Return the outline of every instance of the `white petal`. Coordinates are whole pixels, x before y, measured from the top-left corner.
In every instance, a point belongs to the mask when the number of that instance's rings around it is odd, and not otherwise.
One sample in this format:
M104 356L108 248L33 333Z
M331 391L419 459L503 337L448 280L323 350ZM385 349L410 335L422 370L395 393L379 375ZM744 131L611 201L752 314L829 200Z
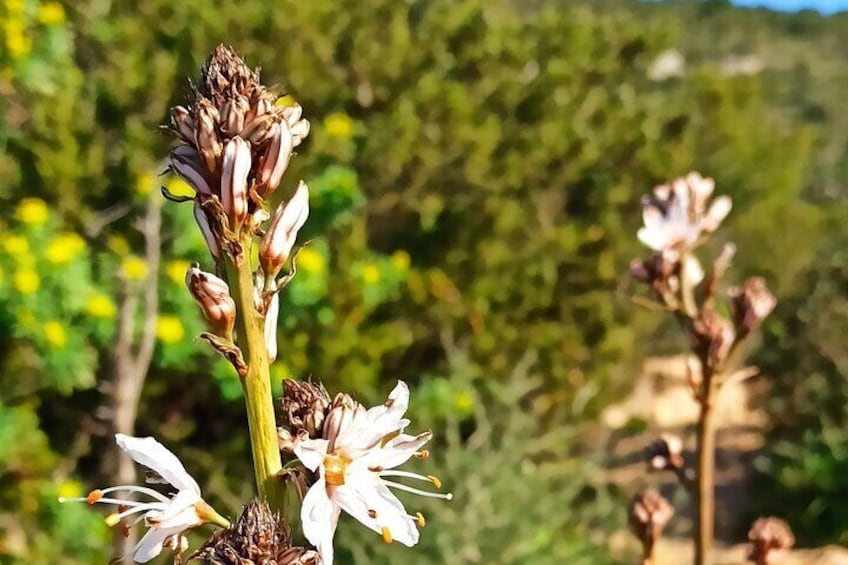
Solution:
M196 482L187 472L177 457L170 451L152 437L140 438L133 437L122 434L116 434L116 441L121 449L127 453L134 461L154 471L169 483L179 490L192 490L199 495L200 489Z
M333 565L333 539L339 516L340 508L327 495L325 479L323 475L309 490L303 500L301 511L301 519L304 536L312 545L316 547L321 555L323 565Z
M326 439L307 439L295 442L293 450L295 454L305 467L314 472L322 463L326 457L329 443Z
M182 531L194 527L201 525L203 522L198 515L194 505L201 500L200 496L196 493L190 490L181 490L171 501L165 509L161 511L149 512L146 516L146 522L152 527L160 529L169 529L178 528Z
M277 356L277 326L279 314L279 293L275 293L272 298L265 316L264 329L264 337L268 354L268 358L269 362L273 362Z
M393 493L374 476L364 476L352 477L348 475L346 485L334 488L333 499L342 509L368 528L378 533L382 533L382 528L388 528L393 540L411 547L418 542L419 534L414 521L407 513L402 504Z
M402 434L388 442L384 447L370 450L354 463L359 464L360 460L365 468L371 467L373 468L380 467L384 469L391 469L404 463L423 447L432 437L432 432L425 432L415 436L406 434Z
M664 249L667 243L667 238L662 230L658 229L640 228L637 233L637 236L640 241L649 248L658 251Z
M702 228L706 231L710 232L715 231L730 212L732 208L732 201L729 196L723 195L714 200L703 219L702 224Z
M386 436L402 430L410 422L402 417L408 408L409 394L409 388L402 380L396 386L389 395L387 400L384 404L368 409L363 418L356 423L358 428L355 432L355 438L350 438L349 443L340 443L340 445L346 445L354 449L370 449Z
M179 534L182 530L178 529L167 529L151 528L134 548L134 554L133 558L136 562L143 563L150 561L156 557L162 552L164 542L173 535Z

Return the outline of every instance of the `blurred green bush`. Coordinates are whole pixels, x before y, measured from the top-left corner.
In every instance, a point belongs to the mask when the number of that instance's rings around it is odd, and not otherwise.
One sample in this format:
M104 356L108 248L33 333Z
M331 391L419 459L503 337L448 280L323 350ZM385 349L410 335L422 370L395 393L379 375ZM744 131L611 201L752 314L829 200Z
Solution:
M312 213L298 260L298 276L284 295L275 379L310 376L369 401L381 398L396 377L411 381L418 426L435 428L434 460L457 497L452 505L435 505L419 551L403 555L411 562L605 563L606 534L624 525L617 493L595 480L604 455L581 434L603 406L626 392L644 354L680 348L655 318L630 305L626 263L637 251L638 199L656 183L694 168L715 177L720 190L735 197L729 231L739 247L739 271L766 275L781 300L760 361L776 375L784 398L792 398L790 427L808 423L824 402L836 405L827 426L843 426L845 391L828 392L841 371L814 346L825 332L834 355L845 332L808 325L833 300L844 301L845 133L827 125L842 90L816 91L836 71L811 55L791 68L752 74L729 74L716 57L791 46L790 17L733 21L739 10L617 2L597 3L367 0L352 11L346 4L246 1L230 8L214 2L129 2L8 0L0 6L0 228L0 438L25 438L25 442L0 441L0 555L15 562L89 563L110 554L108 536L94 512L54 504L57 493L67 496L103 483L111 473L103 391L111 376L117 308L122 294L144 277L143 239L136 225L158 184L188 190L159 175L170 141L157 130L171 105L181 102L205 55L220 41L232 44L304 108L314 130L292 167L313 189ZM209 262L187 205L164 208L157 349L139 412L137 431L155 434L184 458L215 502L235 512L250 493L240 387L231 370L193 340L203 326L181 282L189 261ZM359 560L393 559L399 553L345 528L343 553ZM669 47L689 56L684 73L661 81L648 78L652 63ZM822 367L817 387L790 378L812 366ZM827 21L801 33L829 40ZM738 31L744 25L759 25L768 41ZM785 489L793 486L780 470L770 475ZM533 351L532 372L515 371ZM716 28L735 41L715 46ZM790 441L796 461L808 448Z

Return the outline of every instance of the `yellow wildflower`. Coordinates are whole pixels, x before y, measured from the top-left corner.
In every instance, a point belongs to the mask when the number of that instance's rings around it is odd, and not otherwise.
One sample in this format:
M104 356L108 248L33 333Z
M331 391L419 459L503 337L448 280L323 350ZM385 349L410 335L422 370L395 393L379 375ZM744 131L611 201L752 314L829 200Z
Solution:
M192 197L195 195L195 191L187 182L176 176L171 176L166 182L165 184L168 191L175 196Z
M116 312L116 306L110 297L104 294L98 293L89 297L86 306L86 312L91 316L95 318L111 318L115 316Z
M322 254L316 250L310 247L304 247L298 252L296 259L296 267L300 270L312 273L319 273L324 271L325 267L325 260Z
M49 262L57 265L69 262L85 250L85 241L77 233L69 232L60 235L47 245L46 256Z
M333 137L346 139L352 137L354 130L354 122L346 113L331 113L324 118L323 126L324 130L328 136Z
M16 216L18 220L26 224L33 225L40 225L45 223L48 218L48 208L46 202L39 198L24 198L19 202L16 212Z
M140 195L148 195L152 191L157 179L151 172L145 172L140 174L136 178L136 186L135 184L136 193Z
M183 339L186 334L180 319L172 315L160 315L157 320L156 335L158 340L165 344L172 344L177 343Z
M32 44L32 39L30 35L25 32L23 22L13 21L6 21L4 27L5 42L8 52L12 58L18 58L26 56L31 52Z
M170 279L176 284L180 285L184 283L186 276L186 272L190 266L190 262L183 260L174 260L167 263L165 271L169 279Z
M135 255L131 255L124 258L121 267L121 274L129 280L139 281L144 279L147 275L148 270L146 262L140 257Z
M368 264L362 268L362 275L363 281L367 284L376 284L380 280L381 276L380 270L376 265L372 264Z
M66 480L60 484L57 494L59 498L69 499L78 497L82 495L84 491L82 485L78 481Z
M277 107L281 107L292 106L296 104L295 98L291 95L284 95L276 100L275 104Z
M36 292L40 286L40 279L37 273L31 270L22 270L16 272L14 276L14 286L19 293L26 295Z
M458 411L462 413L466 413L470 412L474 404L474 400L472 396L466 391L460 391L455 395L454 402L455 406Z
M63 325L59 322L55 320L50 320L44 324L44 335L45 339L49 345L55 348L63 348L67 343L67 334Z
M30 248L28 241L24 236L16 235L9 235L3 239L3 247L8 254L13 257L19 257L28 253Z
M398 250L393 253L391 257L391 261L393 266L398 270L402 271L406 271L410 266L411 260L410 256L408 252L404 250Z
M107 240L107 246L110 250L119 255L127 255L130 251L130 247L128 241L123 237L119 235L110 235Z
M38 21L42 24L48 26L62 24L65 20L65 12L63 6L56 2L46 2L40 6L38 14Z

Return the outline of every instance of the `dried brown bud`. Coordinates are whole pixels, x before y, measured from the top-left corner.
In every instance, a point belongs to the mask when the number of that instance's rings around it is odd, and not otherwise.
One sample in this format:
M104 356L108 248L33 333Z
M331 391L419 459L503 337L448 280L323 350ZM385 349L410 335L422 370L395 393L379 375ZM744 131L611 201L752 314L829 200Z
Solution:
M746 280L741 287L737 287L729 290L732 317L738 337L741 339L756 329L775 307L777 302L774 296L767 287L765 280L759 277L753 277Z
M791 548L795 542L794 535L786 522L774 517L756 519L748 534L751 546L749 550L748 559L760 565L766 565L771 557L772 553Z
M279 524L278 516L272 513L266 502L254 501L245 507L241 516L230 529L217 532L196 552L188 560L197 560L213 565L317 565L321 562L317 552L300 547L292 547L288 528Z
M671 434L662 434L658 439L650 444L645 448L644 455L646 461L652 470L678 470L683 468L684 464L684 460L682 455L683 447L682 441L679 436Z
M711 369L716 369L725 361L735 340L735 332L732 324L716 312L706 308L693 320L690 330L690 340L692 349L700 358L705 359Z
M234 328L236 313L235 303L229 292L228 284L214 274L203 272L195 262L187 271L185 281L188 289L200 308L201 312L217 335L230 339Z
M646 556L651 554L655 543L660 537L663 529L674 515L674 509L664 497L652 489L648 489L635 495L631 500L628 510L628 519L630 530L641 542Z
M322 438L324 424L330 405L330 398L323 385L286 379L283 383L282 414L285 437L291 440L304 432L311 438Z

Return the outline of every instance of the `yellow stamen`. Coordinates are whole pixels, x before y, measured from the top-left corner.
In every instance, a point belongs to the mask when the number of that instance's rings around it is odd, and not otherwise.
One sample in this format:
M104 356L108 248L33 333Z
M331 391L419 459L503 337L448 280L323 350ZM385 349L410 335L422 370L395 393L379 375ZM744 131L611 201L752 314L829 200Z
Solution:
M89 505L94 504L104 497L104 495L101 489L97 489L92 491L87 495L86 500Z
M391 544L393 540L390 530L386 527L382 527L382 535L384 543L389 544Z
M426 526L426 522L425 518L421 512L417 512L416 515L416 523L419 528L422 528Z
M377 513L375 510L371 509L370 509L367 511L370 518L375 519L376 519L377 515Z
M432 475L428 475L427 478L430 482L432 482L437 489L441 489L442 485L442 484L441 480L437 477Z
M118 513L113 513L105 517L104 521L108 527L113 527L120 522L120 518Z
M349 460L339 455L327 455L324 460L325 476L326 484L334 486L341 486L345 484L345 472Z
M425 460L429 458L430 453L429 450L423 450L421 451L417 452L413 455L418 459Z
M383 471L384 469L383 467L379 466L370 466L369 465L368 470L375 473L379 473Z

